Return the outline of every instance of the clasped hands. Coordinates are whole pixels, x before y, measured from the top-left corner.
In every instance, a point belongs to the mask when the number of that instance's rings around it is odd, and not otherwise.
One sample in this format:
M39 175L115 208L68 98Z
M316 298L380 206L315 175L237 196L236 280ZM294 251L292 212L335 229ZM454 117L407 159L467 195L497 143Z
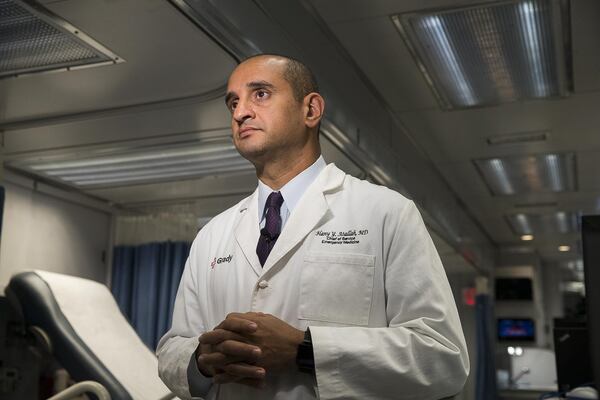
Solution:
M267 371L281 371L294 365L298 346L303 341L304 332L269 314L252 312L246 313L231 313L213 330L202 334L199 339L199 345L196 352L196 359L198 367L204 375L213 376L215 383L227 383L234 382L260 388L264 386L264 381Z

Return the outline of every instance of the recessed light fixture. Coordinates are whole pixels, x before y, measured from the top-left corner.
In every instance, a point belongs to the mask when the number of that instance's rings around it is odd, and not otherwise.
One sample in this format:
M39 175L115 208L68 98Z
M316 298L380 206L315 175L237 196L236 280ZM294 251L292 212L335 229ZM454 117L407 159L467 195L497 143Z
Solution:
M566 252L570 251L570 246L566 245L562 245L558 247L558 250L561 252Z
M485 159L478 159L473 161L493 195L509 195L540 192L555 192L572 191L576 189L576 183L575 166L576 162L574 153L551 153L535 155L500 157Z
M526 241L530 241L534 239L534 236L530 234L526 234L521 236L521 240Z
M74 152L72 155L20 160L8 164L27 172L78 187L88 188L118 186L184 179L191 179L211 175L221 175L253 171L252 164L240 156L230 139L211 140L173 143L117 149Z
M569 16L565 1L535 0L511 0L456 8L392 15L392 20L410 50L426 80L443 108L454 109L497 104L525 99L534 99L563 96L569 92L571 85L569 70L570 41L565 39L569 34Z
M521 236L525 235L540 234L553 234L558 233L565 234L578 232L579 228L579 221L577 213L566 211L559 211L548 213L519 213L511 214L506 216L507 221L511 228L516 234Z

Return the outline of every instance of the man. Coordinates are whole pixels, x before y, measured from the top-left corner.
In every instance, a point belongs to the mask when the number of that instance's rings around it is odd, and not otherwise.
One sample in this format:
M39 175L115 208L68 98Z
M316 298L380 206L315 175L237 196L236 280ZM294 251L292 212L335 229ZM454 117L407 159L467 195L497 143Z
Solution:
M310 71L296 60L274 55L260 55L245 60L233 72L228 83L226 102L232 116L233 141L240 154L253 163L260 183L252 195L214 218L196 237L184 271L176 299L171 330L161 339L157 351L160 377L180 397L198 396L210 399L438 399L459 393L469 371L466 347L454 301L441 262L414 203L395 192L346 175L332 164L327 166L320 155L318 131L325 105Z

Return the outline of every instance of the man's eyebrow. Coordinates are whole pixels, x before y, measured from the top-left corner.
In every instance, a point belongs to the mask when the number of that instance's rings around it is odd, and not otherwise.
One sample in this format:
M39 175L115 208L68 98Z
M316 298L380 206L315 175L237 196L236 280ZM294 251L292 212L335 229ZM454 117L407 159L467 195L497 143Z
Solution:
M267 88L272 90L276 87L275 86L267 81L262 80L260 81L253 81L246 84L247 87L252 89L263 88Z

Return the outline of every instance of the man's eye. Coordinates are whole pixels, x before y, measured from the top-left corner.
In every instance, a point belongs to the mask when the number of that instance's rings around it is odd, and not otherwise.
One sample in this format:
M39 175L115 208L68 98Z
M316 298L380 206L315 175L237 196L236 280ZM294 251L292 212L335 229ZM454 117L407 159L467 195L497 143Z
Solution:
M236 110L235 109L236 107L238 102L236 101L232 101L229 106L230 111Z
M264 98L269 94L266 91L262 90L258 90L256 93L256 97L260 99Z

